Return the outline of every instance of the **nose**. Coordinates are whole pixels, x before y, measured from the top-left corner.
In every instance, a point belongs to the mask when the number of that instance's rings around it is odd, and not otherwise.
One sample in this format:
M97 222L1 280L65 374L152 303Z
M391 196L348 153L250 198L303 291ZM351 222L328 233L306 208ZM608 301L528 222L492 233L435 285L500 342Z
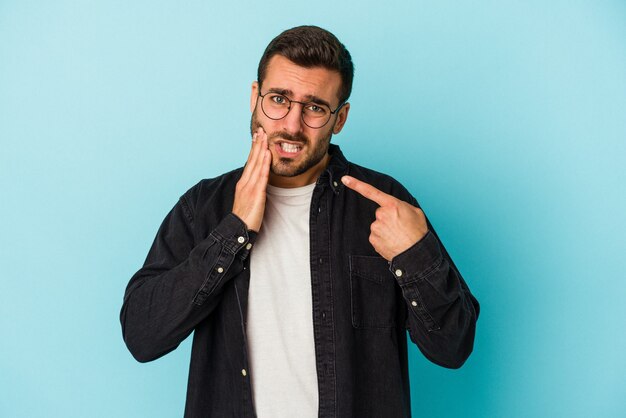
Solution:
M293 134L301 132L303 128L302 113L302 103L292 102L288 113L282 120L283 126L286 132Z

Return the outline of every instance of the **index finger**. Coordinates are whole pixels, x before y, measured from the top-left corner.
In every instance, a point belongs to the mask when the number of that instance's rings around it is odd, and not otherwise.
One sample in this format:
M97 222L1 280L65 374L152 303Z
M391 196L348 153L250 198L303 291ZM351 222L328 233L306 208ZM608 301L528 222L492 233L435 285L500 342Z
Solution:
M390 195L385 193L373 186L369 184L350 176L343 176L341 180L347 187L355 191L368 199L373 201L379 205L383 206L387 205L396 200L396 198Z
M258 128L253 134L251 147L241 178L245 182L247 182L252 172L258 163L259 157L262 161L264 150L268 147L263 148L263 140L265 139L266 135L262 128Z

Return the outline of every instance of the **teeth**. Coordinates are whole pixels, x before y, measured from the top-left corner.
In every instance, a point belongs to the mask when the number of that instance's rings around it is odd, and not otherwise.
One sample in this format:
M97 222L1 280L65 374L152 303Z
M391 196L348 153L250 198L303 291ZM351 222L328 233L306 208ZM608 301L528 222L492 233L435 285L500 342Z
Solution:
M299 146L283 142L283 143L280 144L282 150L286 152L293 153L294 153L300 150L300 148Z

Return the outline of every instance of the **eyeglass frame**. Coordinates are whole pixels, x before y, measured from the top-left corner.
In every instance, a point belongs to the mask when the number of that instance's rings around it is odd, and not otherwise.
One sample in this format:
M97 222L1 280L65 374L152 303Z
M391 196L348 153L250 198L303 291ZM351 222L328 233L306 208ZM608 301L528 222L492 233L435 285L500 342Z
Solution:
M318 127L313 127L308 124L304 119L304 111L305 105L309 104L322 105L327 106L326 104L322 103L317 103L313 101L309 101L305 102L293 100L284 94L280 92L269 90L265 94L261 94L259 90L258 97L261 97L261 109L264 115L270 119L275 120L280 120L284 119L288 115L291 110L291 103L297 103L302 105L301 118L302 122L307 126L312 129L320 129L327 125L330 120L334 114L340 110L347 102L346 100L338 106L334 111L330 110L330 106L328 106L330 113L330 114L326 122L322 125ZM289 105L287 113L283 117L279 118L273 118L269 116L266 112L263 107L263 101L264 97L271 93L273 93L285 97L289 101Z

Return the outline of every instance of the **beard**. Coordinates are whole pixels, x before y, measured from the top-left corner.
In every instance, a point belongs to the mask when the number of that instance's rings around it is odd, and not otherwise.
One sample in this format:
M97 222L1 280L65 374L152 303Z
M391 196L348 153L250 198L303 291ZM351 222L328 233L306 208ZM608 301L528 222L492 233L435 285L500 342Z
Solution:
M332 130L331 128L325 137L320 138L316 145L312 148L311 142L307 136L300 132L295 135L290 134L286 132L266 132L268 136L268 144L271 153L274 141L278 138L302 144L307 147L307 153L303 156L303 160L298 163L291 158L275 158L272 152L272 160L270 168L271 173L279 176L288 177L294 177L304 173L319 163L326 156L332 136ZM258 127L265 129L258 121L256 114L257 110L256 108L252 114L250 125L251 137Z

